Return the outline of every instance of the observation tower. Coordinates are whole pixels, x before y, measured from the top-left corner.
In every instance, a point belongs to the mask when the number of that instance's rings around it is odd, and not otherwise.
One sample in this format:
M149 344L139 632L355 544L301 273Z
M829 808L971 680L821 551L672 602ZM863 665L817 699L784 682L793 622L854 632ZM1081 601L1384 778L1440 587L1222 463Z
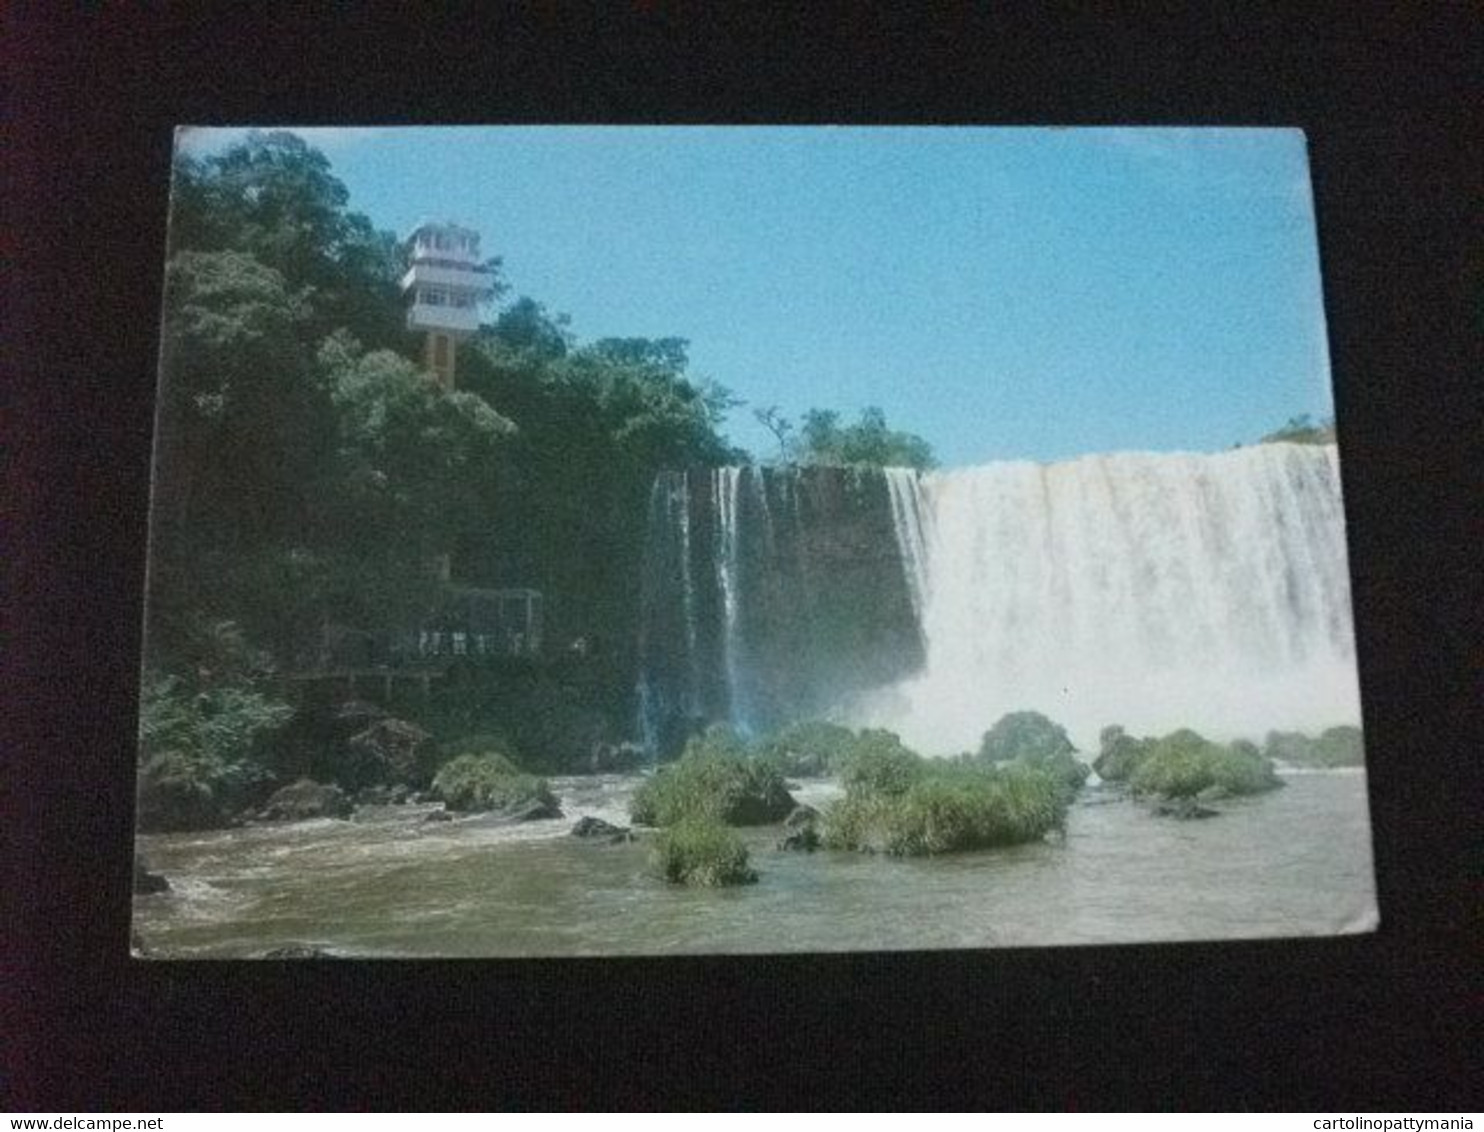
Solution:
M424 366L444 389L454 388L457 342L475 333L479 325L479 305L494 296L493 273L481 264L479 256L480 236L476 231L449 223L424 223L415 229L408 240L411 264L401 281L401 288L408 301L407 325L409 329L425 332Z

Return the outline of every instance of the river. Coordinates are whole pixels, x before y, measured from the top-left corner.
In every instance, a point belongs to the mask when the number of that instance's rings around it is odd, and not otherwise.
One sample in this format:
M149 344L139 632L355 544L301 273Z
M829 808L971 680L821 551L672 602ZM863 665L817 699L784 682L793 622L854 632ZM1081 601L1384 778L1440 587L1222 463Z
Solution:
M171 892L134 898L136 932L153 955L176 958L242 958L291 944L313 945L347 957L486 957L970 948L1305 936L1369 930L1376 922L1365 774L1359 770L1285 772L1285 790L1223 804L1217 817L1190 822L1158 817L1110 789L1088 788L1069 815L1065 837L1008 849L906 861L838 852L794 853L775 850L776 828L745 831L761 881L744 889L706 890L669 886L649 873L646 843L591 844L567 835L576 818L590 814L622 825L637 775L554 778L565 818L501 827L473 819L424 823L430 805L363 809L351 821L316 821L138 838L148 867L170 879ZM806 781L794 795L817 806L838 792L829 781Z

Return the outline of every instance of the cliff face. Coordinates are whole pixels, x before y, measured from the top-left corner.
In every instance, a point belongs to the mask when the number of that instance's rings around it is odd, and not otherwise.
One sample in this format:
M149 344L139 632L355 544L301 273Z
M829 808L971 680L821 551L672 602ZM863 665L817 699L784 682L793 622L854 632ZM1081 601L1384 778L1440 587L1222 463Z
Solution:
M724 720L744 730L765 730L791 719L820 715L854 693L894 681L922 665L922 650L884 472L875 469L746 467L667 473L656 480L650 511L641 636L641 698L650 741L663 752L674 747L693 727Z

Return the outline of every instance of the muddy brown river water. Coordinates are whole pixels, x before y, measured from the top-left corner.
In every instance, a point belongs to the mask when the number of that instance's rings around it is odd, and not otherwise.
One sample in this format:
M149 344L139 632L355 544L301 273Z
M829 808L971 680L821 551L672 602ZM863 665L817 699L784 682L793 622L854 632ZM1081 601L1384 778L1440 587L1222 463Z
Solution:
M623 824L637 775L554 779L565 818L504 827L469 821L424 824L421 805L362 810L353 821L319 821L139 838L148 867L170 879L171 892L135 898L135 929L148 949L171 958L240 958L295 943L356 957L488 957L967 948L1300 936L1365 931L1377 923L1364 772L1351 770L1286 774L1286 789L1224 805L1218 817L1193 821L1160 818L1110 790L1086 789L1069 816L1066 837L1032 845L929 859L901 860L842 853L791 853L774 850L777 829L745 830L760 881L743 889L709 890L672 887L650 874L646 841L617 845L591 844L567 835L575 819L590 814ZM819 805L838 792L830 781L809 781L795 795Z

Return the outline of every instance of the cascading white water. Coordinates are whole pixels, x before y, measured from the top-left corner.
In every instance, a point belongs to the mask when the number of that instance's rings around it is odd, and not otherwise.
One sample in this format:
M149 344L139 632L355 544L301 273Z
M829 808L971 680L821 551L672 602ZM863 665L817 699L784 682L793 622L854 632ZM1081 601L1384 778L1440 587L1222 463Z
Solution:
M687 662L686 710L691 713L698 712L700 680L695 609L696 598L692 564L689 495L689 472L681 472L679 479L679 487L675 495L675 507L680 537L680 567L682 578L682 602Z
M926 534L921 497L916 472L908 468L886 468L885 472L892 512L893 525L914 612L921 626L926 589Z
M1034 709L1065 725L1082 749L1095 749L1099 728L1115 722L1140 735L1191 726L1215 738L1260 737L1269 729L1314 729L1360 719L1337 459L1334 447L1269 444L1212 455L1136 453L1094 456L1059 464L1002 463L924 476L918 486L930 520L921 619L926 651L924 671L873 698L861 721L890 726L924 752L944 754L975 748L983 731L1008 710ZM899 519L904 560L912 560L911 523ZM893 481L893 513L914 483Z
M717 468L713 478L718 550L715 559L723 613L722 649L728 694L731 700L731 717L739 726L746 727L745 699L740 680L739 595L739 543L738 518L741 469L733 466Z

